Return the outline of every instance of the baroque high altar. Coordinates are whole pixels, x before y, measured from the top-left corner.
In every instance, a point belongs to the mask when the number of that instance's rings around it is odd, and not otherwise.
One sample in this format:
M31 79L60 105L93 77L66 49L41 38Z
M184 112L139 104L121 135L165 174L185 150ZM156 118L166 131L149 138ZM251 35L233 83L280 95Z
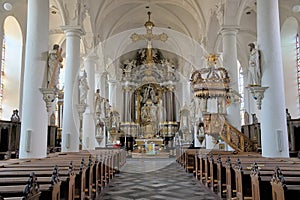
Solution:
M149 48L137 50L134 58L125 60L121 67L123 71L122 77L123 95L123 115L121 119L121 128L127 136L131 136L137 140L154 139L160 138L166 140L172 140L178 129L176 111L176 106L175 85L178 80L176 72L176 64L165 58L160 50Z

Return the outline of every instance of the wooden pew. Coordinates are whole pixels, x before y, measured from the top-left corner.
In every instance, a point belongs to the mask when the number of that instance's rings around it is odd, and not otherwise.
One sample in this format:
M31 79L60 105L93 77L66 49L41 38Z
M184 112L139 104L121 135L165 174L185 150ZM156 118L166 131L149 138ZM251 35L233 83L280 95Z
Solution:
M252 167L250 175L251 177L251 182L252 198L256 200L259 200L272 199L271 188L270 179L272 178L269 176L265 176L261 177L260 171L257 163L255 161Z
M54 167L51 177L48 176L44 177L36 177L38 183L39 189L41 192L40 198L43 199L48 199L57 200L61 199L60 190L60 188L62 180L66 180L66 177L59 177L58 171L58 167ZM14 177L13 176L9 177L4 177L0 178L0 182L1 186L0 190L2 191L8 188L13 187L20 185L26 185L28 177L29 171L25 171L24 175L27 174L26 176L22 176ZM15 169L17 168L12 168Z
M284 162L280 163L281 162L275 162L271 159L261 159L260 162L261 162L260 166L262 171L259 172L259 174L255 171L258 171L258 164L255 162L249 171L249 163L247 160L243 160L243 166L239 158L236 163L234 168L235 172L236 188L236 199L267 199L271 196L270 183L270 179L273 173L275 166L281 165L282 167L289 176L300 176L300 163L296 163L292 164ZM259 191L261 190L265 191L262 193ZM244 165L244 170L243 168Z
M223 165L221 157L219 154L217 161L217 172L218 188L217 193L219 197L224 198L226 197L227 188L226 181L226 167Z
M218 174L217 176L218 171L217 171L218 169L216 164L215 164L213 155L211 155L209 159L209 178L210 182L209 186L212 191L212 192L216 192L217 194L218 190Z
M69 199L93 199L100 192L101 188L105 186L119 169L121 165L124 165L126 158L126 154L122 153L121 155L120 151L93 151L93 158L98 153L104 157L98 162L91 162L91 156L88 152L72 153L59 153L55 155L48 158L42 159L32 159L27 161L23 161L19 163L15 163L8 165L4 165L2 166L4 170L0 171L0 178L2 172L9 176L24 176L25 172L31 169L35 169L38 176L44 176L49 175L49 166L55 163L61 168L63 169L63 173L65 174L67 170L67 163L71 158L73 161L73 168L76 167L76 170L73 170L73 182L69 185L72 189L61 191L62 198ZM85 158L89 155L89 164L85 166L80 164L81 167L79 169L79 162L81 155ZM65 187L68 183L68 181L61 181L61 187ZM118 160L120 161L118 165Z
M254 153L233 154L228 157L228 152L223 155L215 155L213 151L213 156L218 156L217 162L214 162L215 159L211 156L208 160L206 154L199 150L196 155L194 155L195 174L196 178L201 180L206 185L215 192L222 198L226 197L228 199L259 199L258 195L262 195L264 199L269 199L271 193L270 186L270 180L273 172L276 165L281 165L284 170L288 175L287 179L289 180L293 179L289 176L294 176L300 173L297 171L292 171L294 167L298 167L300 171L300 160L285 158L262 158L260 154ZM260 172L259 176L262 183L255 184L251 174L251 168L256 161L258 161L262 171ZM253 187L262 189L263 193L259 192L255 194L256 189L252 189ZM268 185L262 187L258 185L267 183ZM185 153L185 165L187 159ZM217 176L214 175L217 170ZM215 183L217 179L217 188ZM292 182L289 182L290 188ZM269 190L269 193L265 192ZM231 163L236 163L232 165Z
M226 193L226 198L228 199L232 199L232 197L236 196L235 183L234 169L232 167L231 161L230 157L227 157L225 166L226 176L226 190L222 192Z
M279 167L278 166L275 170L270 182L272 187L272 199L275 200L287 200L292 199L299 198L300 194L300 177L285 177Z
M2 180L5 184L6 183L10 181L21 181L32 171L34 171L38 178L39 184L43 189L42 191L47 191L47 187L41 185L46 183L50 184L51 173L53 169L54 168L45 166L39 168L35 167L31 168L27 165L24 166L20 165L15 165L12 167L7 166L4 168L0 168L0 184L2 184ZM75 176L76 176L72 162L70 162L69 166L65 169L59 169L58 175L61 182L60 185L61 190L60 194L62 199L69 199L69 200L73 199L74 195L75 187ZM58 169L58 166L54 167ZM53 177L53 172L52 175Z
M244 173L242 165L240 160L238 159L236 164L234 168L235 172L236 193L236 199L241 200L253 199L252 198L251 185L251 181L250 176L244 176Z
M195 154L197 151L197 149L188 149L183 153L185 154L184 157L185 159L184 164L186 171L190 173L195 171Z
M37 180L36 176L34 172L31 172L29 177L27 183L23 185L19 185L1 186L0 189L0 195L1 195L3 199L9 198L11 199L12 198L16 199L18 198L26 200L39 200L41 193L39 190L39 185L37 184Z

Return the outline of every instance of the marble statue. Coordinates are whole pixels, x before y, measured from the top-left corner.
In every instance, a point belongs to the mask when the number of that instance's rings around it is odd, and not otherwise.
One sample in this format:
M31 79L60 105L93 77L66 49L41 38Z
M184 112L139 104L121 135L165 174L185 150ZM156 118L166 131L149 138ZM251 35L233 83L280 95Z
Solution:
M61 64L63 60L62 55L62 48L60 48L58 44L56 44L53 46L53 50L49 51L47 63L48 63L47 78L47 87L50 88L57 88L57 86L59 81L60 69L64 66Z
M20 118L18 112L18 110L16 109L12 111L14 112L13 113L11 117L11 121L14 122L20 122Z
M104 111L102 110L102 106L104 99L105 98L101 97L100 93L100 89L97 89L95 94L94 107L96 116L100 117L101 115Z
M261 84L261 76L260 61L259 50L257 49L256 48L254 43L251 43L248 45L250 48L249 67L248 70L248 84L251 86L260 86Z
M79 77L79 103L82 104L86 104L87 96L87 95L89 88L87 80L87 75L86 71L84 71L82 76Z

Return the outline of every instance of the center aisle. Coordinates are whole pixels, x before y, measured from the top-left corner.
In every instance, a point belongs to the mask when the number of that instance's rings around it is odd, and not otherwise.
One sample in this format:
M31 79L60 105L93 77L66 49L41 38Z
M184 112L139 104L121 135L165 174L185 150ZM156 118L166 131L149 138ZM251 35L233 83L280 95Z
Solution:
M173 159L127 159L126 163L119 175L118 173L109 185L103 192L99 199L104 200L183 200L215 200L220 198L203 186L194 178L192 174L186 173L184 169Z

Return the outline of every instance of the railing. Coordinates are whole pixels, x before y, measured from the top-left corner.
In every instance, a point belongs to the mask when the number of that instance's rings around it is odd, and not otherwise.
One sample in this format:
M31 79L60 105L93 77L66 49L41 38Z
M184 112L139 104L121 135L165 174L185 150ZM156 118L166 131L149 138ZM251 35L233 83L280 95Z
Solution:
M222 140L230 146L236 151L241 152L251 152L256 151L255 148L255 143L252 141L245 135L241 132L226 121L225 121L223 126L223 130L220 132L220 136Z
M205 133L210 135L214 137L216 139L220 139L222 140L230 146L236 151L241 152L249 152L256 151L255 149L257 148L257 144L245 135L240 131L227 122L224 115L220 114L208 114L204 115L204 125Z

